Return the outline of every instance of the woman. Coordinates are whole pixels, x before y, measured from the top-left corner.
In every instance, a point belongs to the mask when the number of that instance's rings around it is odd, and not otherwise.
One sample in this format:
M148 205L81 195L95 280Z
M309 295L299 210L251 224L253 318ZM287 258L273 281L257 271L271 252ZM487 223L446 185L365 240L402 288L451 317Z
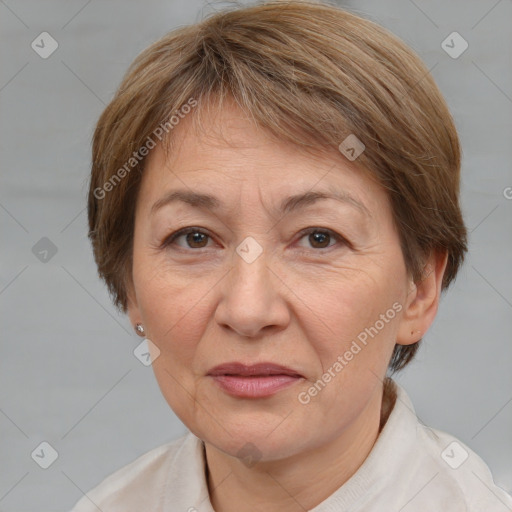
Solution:
M512 498L494 484L488 467L474 452L450 435L421 425L406 393L389 375L409 364L436 314L441 294L455 278L468 246L459 204L460 146L447 105L422 62L405 44L376 24L330 5L292 1L268 3L215 14L199 24L175 30L145 50L131 65L116 95L102 115L95 132L88 212L95 261L117 307L128 314L136 332L147 341L153 369L165 399L191 433L149 452L107 478L78 502L73 512L94 511L358 511L503 511L512 509Z

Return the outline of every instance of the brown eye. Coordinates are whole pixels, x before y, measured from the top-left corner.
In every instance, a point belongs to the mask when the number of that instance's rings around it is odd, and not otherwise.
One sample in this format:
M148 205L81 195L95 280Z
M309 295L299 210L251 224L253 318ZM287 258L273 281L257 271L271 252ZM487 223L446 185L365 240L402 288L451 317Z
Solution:
M333 246L337 242L342 244L346 241L341 236L334 232L330 230L314 228L303 231L301 239L307 236L308 238L309 247L316 249L327 249ZM335 242L330 244L331 241Z
M329 246L328 243L330 239L330 235L328 233L320 232L314 232L309 234L309 240L313 247L318 248L324 248Z
M190 247L197 248L201 248L205 246L204 243L207 239L208 235L204 233L195 231L196 232L191 232L185 235L185 238Z
M163 246L167 247L168 246L175 243L176 240L183 236L186 244L185 246L178 244L177 245L181 247L192 249L201 249L207 247L207 243L210 236L206 233L196 228L186 228L176 232L171 235L164 241Z

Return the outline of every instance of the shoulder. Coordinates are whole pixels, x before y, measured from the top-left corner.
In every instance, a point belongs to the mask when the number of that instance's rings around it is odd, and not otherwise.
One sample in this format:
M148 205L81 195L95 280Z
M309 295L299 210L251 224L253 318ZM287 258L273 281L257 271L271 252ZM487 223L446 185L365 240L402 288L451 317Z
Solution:
M456 510L467 512L479 512L483 510L487 512L499 512L512 511L512 497L501 488L495 484L492 474L488 466L481 457L459 439L441 430L433 429L420 425L417 430L422 452L432 461L431 467L436 470L432 483L443 503L455 505L455 499L459 506Z
M193 442L193 436L189 433L179 438L157 447L140 456L125 466L111 474L98 485L88 492L76 503L71 512L96 512L100 510L107 512L114 512L121 511L126 512L128 504L130 510L142 510L157 504L159 499L164 495L168 473L180 451Z
M491 472L484 460L462 441L443 431L428 427L417 421L416 430L416 454L418 462L417 466L419 479L415 478L415 483L419 485L424 480L425 492L421 494L421 498L425 501L424 505L443 506L443 509L455 512L501 512L512 511L512 497L495 483Z

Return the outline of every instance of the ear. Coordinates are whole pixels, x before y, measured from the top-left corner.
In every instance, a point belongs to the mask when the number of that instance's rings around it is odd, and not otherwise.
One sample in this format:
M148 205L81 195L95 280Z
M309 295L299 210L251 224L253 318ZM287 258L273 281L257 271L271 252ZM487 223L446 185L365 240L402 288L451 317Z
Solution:
M441 293L441 288L443 276L446 268L448 253L432 251L432 252L425 265L421 280L416 283L412 282L410 291L407 296L401 321L397 335L396 343L400 345L410 345L419 341L426 332L432 323L437 312Z

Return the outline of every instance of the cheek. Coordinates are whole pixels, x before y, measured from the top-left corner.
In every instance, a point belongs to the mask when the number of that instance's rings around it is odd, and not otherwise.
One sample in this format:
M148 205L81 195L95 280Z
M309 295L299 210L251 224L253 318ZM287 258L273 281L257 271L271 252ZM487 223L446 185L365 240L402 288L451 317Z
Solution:
M396 272L401 272L398 264L395 269L392 265L385 268L379 266L350 272L333 272L329 279L303 284L302 292L307 299L296 314L310 320L302 324L306 335L321 365L315 378L323 378L329 381L322 393L321 402L339 402L344 400L343 395L348 396L371 389L378 382L377 378L385 373L395 343L401 308L401 289Z
M215 283L208 279L197 277L184 279L178 272L172 272L164 266L157 267L159 271L152 271L149 263L137 275L139 288L137 296L141 313L148 326L148 337L160 350L159 356L152 364L154 373L163 395L176 414L185 422L193 412L196 405L198 386L201 376L200 343L205 338L204 333L213 314L211 302L208 295Z
M182 285L167 272L139 273L139 290L138 297L141 314L149 326L148 337L160 350L159 356L152 365L155 376L163 396L171 408L181 421L189 425L197 413L197 403L204 402L198 394L198 382L200 378L197 355L199 345L209 318L212 313L208 310L207 291L204 284L192 282L186 286Z
M303 318L309 318L310 335L314 338L320 336L325 339L330 339L335 346L354 339L362 331L376 322L381 314L385 314L392 305L400 296L399 289L394 278L387 278L384 272L355 270L330 272L311 281L303 280L295 285L302 300Z
M298 398L301 404L307 403L310 413L318 417L321 424L335 426L345 425L348 418L354 417L361 413L384 377L395 344L400 304L394 300L396 296L377 289L372 279L366 280L361 277L356 283L336 283L342 287L331 284L327 292L311 297L311 304L315 304L315 321L310 324L311 328L306 334L319 362L316 372L302 390L303 394Z
M170 269L148 257L145 262L141 262L138 273L134 271L134 278L138 290L137 299L141 313L150 327L150 333L155 339L167 345L175 340L182 346L194 339L194 335L202 325L202 320L207 314L206 308L208 303L207 297L208 293L214 286L214 281L205 277L205 273L199 272L197 277L189 275L184 277L174 269Z

